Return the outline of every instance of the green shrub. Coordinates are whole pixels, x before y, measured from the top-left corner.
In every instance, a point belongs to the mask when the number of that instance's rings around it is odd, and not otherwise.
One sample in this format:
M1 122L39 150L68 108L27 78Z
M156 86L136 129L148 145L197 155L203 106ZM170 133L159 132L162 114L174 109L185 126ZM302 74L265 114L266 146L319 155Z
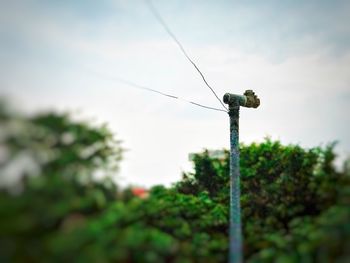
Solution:
M241 145L240 150L241 184L241 199L245 257L247 261L258 262L288 262L318 262L319 258L331 262L344 257L350 258L348 254L350 237L349 227L350 223L349 196L349 176L344 172L337 172L333 163L335 157L333 143L323 148L319 147L308 149L304 149L297 145L283 146L279 142L268 139L261 144ZM195 196L203 190L208 190L214 202L218 204L223 204L228 210L229 194L229 152L225 151L225 159L210 159L208 151L196 155L194 159L194 173L185 174L183 180L175 186L180 192ZM328 214L332 214L332 220L326 221ZM329 250L324 248L328 246Z

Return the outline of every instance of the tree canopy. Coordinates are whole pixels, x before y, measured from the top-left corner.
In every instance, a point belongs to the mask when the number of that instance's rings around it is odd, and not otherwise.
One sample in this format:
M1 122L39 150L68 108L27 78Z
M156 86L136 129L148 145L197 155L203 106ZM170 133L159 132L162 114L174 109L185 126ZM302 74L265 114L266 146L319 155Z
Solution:
M182 179L171 187L155 186L150 189L147 197L141 198L133 195L129 188L121 189L112 178L122 158L123 151L120 142L113 137L106 127L95 127L90 124L72 120L68 114L43 113L30 117L12 113L0 102L0 262L60 262L64 261L97 262L226 262L228 249L229 155L227 150L222 158L211 158L207 150L194 155L194 172L184 173ZM283 145L279 142L267 139L263 142L240 146L241 188L242 219L244 236L244 257L246 262L347 262L350 258L350 177L349 168L337 172L334 166L334 145L305 149L297 145Z

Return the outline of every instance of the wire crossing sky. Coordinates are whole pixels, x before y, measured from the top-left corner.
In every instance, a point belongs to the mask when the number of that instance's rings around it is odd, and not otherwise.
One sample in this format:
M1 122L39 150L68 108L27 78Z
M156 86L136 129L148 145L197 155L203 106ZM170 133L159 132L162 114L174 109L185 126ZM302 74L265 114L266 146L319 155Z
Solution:
M148 91L155 93L174 99L180 100L191 104L197 106L207 109L211 110L224 112L227 113L227 111L213 107L208 106L195 102L182 98L181 97L169 94L150 88L137 84L134 82L121 78L114 76L113 77L109 76L108 77L99 73L93 72L95 74L102 77L102 78L106 78L106 77L112 80L114 80L132 87L143 90Z
M203 74L198 67L194 62L189 56L185 50L183 46L174 34L170 29L168 25L165 22L165 21L152 3L151 0L145 0L146 3L154 16L158 21L164 28L166 31L177 44L181 50L182 52L188 60L194 67L200 75L206 85L212 92L217 99L225 110L227 113L228 109L223 103L214 90L208 83L205 78ZM193 103L193 104L198 105L198 104Z

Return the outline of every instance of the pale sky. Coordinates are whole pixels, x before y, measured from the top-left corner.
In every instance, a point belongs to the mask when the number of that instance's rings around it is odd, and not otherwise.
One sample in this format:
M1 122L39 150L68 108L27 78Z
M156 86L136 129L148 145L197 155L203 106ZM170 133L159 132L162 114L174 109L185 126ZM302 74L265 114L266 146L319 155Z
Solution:
M131 184L149 186L156 184L169 184L180 179L182 171L191 171L191 165L188 161L188 154L205 148L220 149L229 147L229 120L225 113L211 111L144 91L135 89L118 82L112 78L124 78L142 85L214 107L221 106L166 32L154 17L143 0L68 1L0 0L0 95L7 96L17 108L29 113L48 109L73 112L76 118L91 119L93 123L107 123L127 150L117 180L122 185ZM271 1L186 0L170 1L152 1L169 26L221 98L225 92L242 93L247 89L253 89L261 99L261 106L257 109L241 108L240 129L240 140L245 143L262 140L268 135L285 143L298 143L305 147L319 146L337 140L340 144L335 148L342 158L350 154L350 119L349 115L350 87L350 1Z

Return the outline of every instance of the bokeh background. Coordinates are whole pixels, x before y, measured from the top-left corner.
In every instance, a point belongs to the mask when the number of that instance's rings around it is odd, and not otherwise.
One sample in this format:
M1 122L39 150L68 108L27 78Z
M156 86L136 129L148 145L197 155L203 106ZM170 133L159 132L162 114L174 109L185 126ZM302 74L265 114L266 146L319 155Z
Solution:
M229 246L229 218L230 194L229 118L225 112L205 109L127 84L123 79L165 93L216 108L222 107L153 13L147 1L39 1L0 1L0 262L119 262L152 263L227 262ZM192 0L167 1L153 0L153 4L220 96L227 92L242 94L247 89L253 89L262 100L259 109L241 108L240 131L240 195L243 242L242 254L245 262L287 263L350 262L350 119L349 115L350 89L350 1L226 1Z

